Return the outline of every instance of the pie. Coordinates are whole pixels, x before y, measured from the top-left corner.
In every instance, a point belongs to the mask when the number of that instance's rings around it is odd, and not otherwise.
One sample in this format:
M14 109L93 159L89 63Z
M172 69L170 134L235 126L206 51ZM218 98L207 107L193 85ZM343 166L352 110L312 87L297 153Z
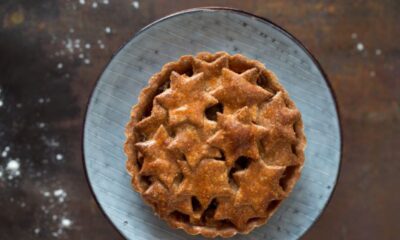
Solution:
M202 52L194 56L184 55L178 61L165 64L161 70L150 78L148 86L141 91L137 104L132 108L131 117L126 129L127 138L124 149L127 156L127 169L132 178L132 186L152 208L158 216L168 222L171 227L183 229L190 234L200 234L206 237L229 237L239 233L248 233L256 227L265 224L293 188L299 177L304 163L304 150L306 142L300 113L286 91L279 83L276 76L261 63L238 54L230 55L225 52L210 53Z

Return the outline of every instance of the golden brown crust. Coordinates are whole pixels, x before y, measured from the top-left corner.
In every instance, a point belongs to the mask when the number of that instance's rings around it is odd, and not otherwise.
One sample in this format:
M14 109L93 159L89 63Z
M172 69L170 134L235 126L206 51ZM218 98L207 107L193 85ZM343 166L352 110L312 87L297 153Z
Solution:
M177 61L164 65L161 71L150 78L148 87L142 90L138 102L132 109L131 118L126 128L127 139L124 148L127 158L127 169L132 178L132 185L159 216L165 220L173 227L183 229L190 234L200 234L207 237L229 237L238 233L246 233L263 224L270 218L282 201L290 193L298 179L304 163L304 149L306 143L301 116L285 89L279 83L275 75L264 67L261 63L238 54L232 56L224 52L210 53L202 52L195 56L183 56Z

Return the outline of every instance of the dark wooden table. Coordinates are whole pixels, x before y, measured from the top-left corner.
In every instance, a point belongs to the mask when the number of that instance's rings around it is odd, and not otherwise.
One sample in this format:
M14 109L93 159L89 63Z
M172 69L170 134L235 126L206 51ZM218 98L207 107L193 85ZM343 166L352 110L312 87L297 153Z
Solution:
M81 158L81 134L85 108L91 91L100 73L116 50L143 26L161 17L179 10L193 7L214 5L235 7L270 19L285 28L303 42L319 60L329 77L338 100L343 130L343 159L340 178L333 197L319 220L305 235L303 239L397 239L400 234L400 49L400 1L395 1L294 1L165 1L139 1L137 5L130 1L101 0L71 1L56 1L52 0L30 1L3 0L0 4L0 228L0 239L117 239L121 238L102 214L92 197L85 179Z

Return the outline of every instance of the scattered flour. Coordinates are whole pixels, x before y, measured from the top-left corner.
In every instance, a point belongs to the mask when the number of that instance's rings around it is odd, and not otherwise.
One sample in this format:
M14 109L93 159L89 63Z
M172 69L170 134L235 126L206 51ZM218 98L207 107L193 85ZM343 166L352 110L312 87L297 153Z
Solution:
M80 39L75 39L74 42L74 47L78 49L80 48Z
M57 154L56 155L56 160L60 160L59 161L63 159L63 155L59 153Z
M64 233L64 229L70 228L72 226L73 222L69 219L65 217L62 217L60 220L60 222L59 226L57 230L51 233L55 237L57 237ZM56 215L53 215L53 221L59 219Z
M52 226L45 225L43 226L37 225L30 229L32 235L39 235L43 234L45 230L56 237L60 237L66 230L77 224L74 219L68 218L62 216L68 216L68 213L64 212L66 204L67 194L62 185L59 185L58 188L46 189L47 191L41 191L36 194L42 195L43 205L38 208L41 214L46 216L49 220L53 219L55 221ZM53 62L53 68L65 70L68 65L61 57L72 59L71 57L79 57L84 64L91 64L90 53L87 49L96 48L95 42L87 43L86 39L80 39L76 37L79 31L71 26L69 26L63 36L58 36L52 35L51 43L59 45L59 49L52 53L60 59ZM10 147L6 146L2 151L0 149L0 156L4 158L2 161L4 161L0 167L0 179L11 179L21 175L21 171L24 175L30 173L28 168L26 171L25 168L31 166L29 162L22 163L19 158L13 159L10 158ZM55 159L59 161L64 159L63 155L57 151L62 152L62 149L55 149L60 147L60 143L51 136L42 136L40 137L43 142L42 144L46 146L53 151L56 151ZM102 4L108 5L111 1L107 0L93 0L91 1L79 0L74 2L72 6L86 5L90 8L103 8ZM26 202L22 202L18 199L10 198L10 202L14 202L15 206L19 206L23 208L28 206ZM37 99L38 104L45 104L50 102L50 99L39 95ZM112 34L116 32L111 27L106 25L104 29L105 34ZM47 159L54 159L50 156L42 160L43 164L50 164L54 162ZM106 46L102 40L97 41L99 49L104 49ZM45 128L48 123L38 121L36 124L40 128ZM139 1L133 1L132 5L135 9L139 9L140 5ZM37 176L45 175L47 170L45 169L36 173ZM22 108L23 103L16 103L16 108ZM4 105L4 99L0 99L0 108ZM66 73L66 78L70 75Z
M59 203L64 202L65 198L66 198L67 194L63 189L57 189L53 191L53 196L57 198Z
M139 2L138 1L134 1L133 0L132 5L135 9L139 9Z
M74 48L72 39L68 38L65 42L64 40L64 45L68 52L73 53L74 53ZM63 55L65 54L60 54Z
M351 36L352 39L356 39L357 37L357 33L352 33Z
M10 171L17 171L19 169L20 165L18 161L11 159L8 163L6 169Z
M46 214L50 211L46 208L47 207L42 205L41 208L42 211Z
M376 49L375 52L376 55L381 55L382 53L381 49Z
M43 135L42 134L41 139L44 143L45 144L49 147L59 147L60 145L60 143L53 138L49 138Z
M359 42L360 43L357 43L356 47L359 52L360 50L360 52L364 50L364 46L363 43Z
M105 46L101 40L97 40L97 44L98 43L100 49L104 49L105 47Z
M1 156L5 158L6 157L7 157L9 150L10 152L10 147L8 146L6 146L3 151L2 150Z
M64 228L68 228L72 225L72 221L70 219L66 218L62 218L61 221L61 226Z
M7 162L6 170L9 174L8 179L13 179L15 177L20 175L20 166L19 159L10 159L8 163Z

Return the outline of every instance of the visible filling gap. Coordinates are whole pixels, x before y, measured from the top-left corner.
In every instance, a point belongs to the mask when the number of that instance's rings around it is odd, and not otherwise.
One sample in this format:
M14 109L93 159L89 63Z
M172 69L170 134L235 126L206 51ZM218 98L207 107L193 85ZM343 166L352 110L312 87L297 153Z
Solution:
M234 62L230 62L229 68L234 72L238 74L240 74L255 67L255 66L248 64L244 64L242 63L238 64Z
M224 108L222 104L220 103L217 104L207 108L205 111L205 114L206 118L212 121L217 121L217 113L223 113L223 108Z
M235 167L232 167L228 174L229 183L231 187L235 192L239 187L234 178L233 175L237 170Z
M224 152L225 151L220 150L220 157L216 157L215 160L223 161L227 160L226 159Z
M142 167L144 160L144 159L143 155L139 152L138 151L137 161L136 161L139 172L140 171Z
M230 170L228 174L229 183L231 187L235 190L237 190L239 186L238 185L233 176L234 173L238 171L241 171L247 169L251 162L251 159L244 156L240 156L235 162L234 165Z
M295 144L291 144L291 150L293 154L297 155L296 145Z
M246 169L250 165L251 161L251 159L247 157L243 156L239 157L235 162L235 167L238 171Z
M218 220L216 226L217 224L217 228L220 229L232 228L236 228L236 227L232 222L232 221L228 219L224 219L222 220Z
M153 95L153 98L163 92L170 87L170 80L169 78L164 80L164 83L159 86ZM154 103L155 100L153 100L145 107L142 115L142 119L149 117L151 115Z
M295 166L290 166L286 167L286 168L279 181L279 184L285 192L287 190L289 183L289 182L293 177L296 172L296 171L298 167L297 165L293 165Z
M200 221L204 224L205 224L210 220L208 219L213 219L217 206L218 208L218 203L216 199L214 198L208 206L203 212L201 216Z
M152 178L151 176L147 176L144 175L140 176L140 182L141 182L143 187L146 189L151 185L153 181L152 182Z
M199 201L196 196L192 196L191 200L192 206L192 208L193 212L197 212L201 211L202 207L200 202Z
M187 162L187 158L185 154L182 154L182 160Z
M281 201L282 200L273 200L268 204L267 211L267 212L271 212L272 211L276 208L277 208L277 207Z
M179 222L188 223L190 219L189 215L183 213L179 211L175 211L177 210L173 211L170 215L171 218Z
M178 187L183 180L183 176L184 177L182 173L178 173L176 177L174 178L173 185L177 187L177 185Z
M194 67L190 66L188 68L178 72L180 75L187 75L185 76L189 77L193 76L194 73L193 68Z
M276 94L277 91L275 90L271 84L270 80L269 82L268 76L267 78L263 73L261 73L258 78L256 84L257 82L257 85L261 87L274 94Z

